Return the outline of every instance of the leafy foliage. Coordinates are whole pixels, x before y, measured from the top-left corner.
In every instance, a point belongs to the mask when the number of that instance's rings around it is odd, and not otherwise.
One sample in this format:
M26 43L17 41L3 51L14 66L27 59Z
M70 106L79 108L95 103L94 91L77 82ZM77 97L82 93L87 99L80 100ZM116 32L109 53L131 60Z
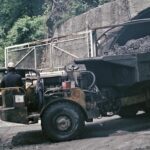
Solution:
M44 24L42 23L44 23L44 19L46 19L42 16L38 16L34 17L24 16L24 17L17 20L17 21L8 33L7 38L7 44L11 45L12 44L22 43L31 41L36 40L43 38L44 38L45 32Z
M52 36L54 31L55 27L65 21L69 18L80 14L90 9L106 2L111 1L109 0L57 0L0 0L0 64L1 66L4 59L4 55L3 55L5 47L14 44L18 44L26 42L30 42L30 41L42 39L47 33L47 27L49 30L49 36Z

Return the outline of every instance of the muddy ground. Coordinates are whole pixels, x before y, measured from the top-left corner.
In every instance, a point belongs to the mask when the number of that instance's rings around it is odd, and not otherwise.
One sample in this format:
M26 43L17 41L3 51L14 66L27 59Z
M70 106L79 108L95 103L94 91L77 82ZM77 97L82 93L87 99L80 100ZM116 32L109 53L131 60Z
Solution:
M54 143L46 139L42 134L40 124L31 125L11 124L4 122L0 121L0 150L7 150L11 149L16 150L150 150L150 117L144 114L139 114L136 118L132 119L122 119L117 116L95 120L94 123L88 123L83 131L83 133L79 139L71 141L56 143Z

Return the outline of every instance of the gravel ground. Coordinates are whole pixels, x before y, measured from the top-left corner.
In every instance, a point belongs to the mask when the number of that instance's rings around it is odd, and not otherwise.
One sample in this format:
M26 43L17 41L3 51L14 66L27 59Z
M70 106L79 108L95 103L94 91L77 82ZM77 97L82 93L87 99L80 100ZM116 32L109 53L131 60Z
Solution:
M95 120L94 123L88 123L85 128L82 135L81 135L80 139L75 140L66 142L53 143L45 138L42 133L41 129L40 124L30 125L24 125L18 124L20 125L6 123L1 121L0 134L0 141L1 145L0 150L11 150L9 149L18 150L49 150L47 149L54 150L150 150L150 117L143 114L139 114L136 118L132 119L122 119L117 116Z

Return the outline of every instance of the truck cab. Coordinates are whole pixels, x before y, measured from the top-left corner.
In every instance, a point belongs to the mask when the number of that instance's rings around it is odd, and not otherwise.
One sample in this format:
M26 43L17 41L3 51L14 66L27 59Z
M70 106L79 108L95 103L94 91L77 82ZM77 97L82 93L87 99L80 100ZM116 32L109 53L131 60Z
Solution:
M23 87L14 87L0 88L0 111L1 119L5 121L9 121L11 122L28 124L33 118L35 120L33 114L38 116L40 115L37 115L41 108L44 99L43 92L42 80L40 78L40 74L36 70L28 69L16 69L16 72L22 76L23 83L24 83ZM7 69L0 69L0 74L1 80L6 73L7 73ZM36 121L37 123L37 118Z

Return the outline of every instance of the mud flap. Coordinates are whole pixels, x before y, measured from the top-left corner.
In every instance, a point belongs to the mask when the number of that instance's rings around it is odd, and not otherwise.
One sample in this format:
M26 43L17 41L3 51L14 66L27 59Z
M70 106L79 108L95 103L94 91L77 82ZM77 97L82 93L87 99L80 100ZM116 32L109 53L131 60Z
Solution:
M9 108L1 108L0 110L0 114L1 120L11 122L17 123L28 124L27 113L27 109L26 107L22 108L17 108L11 107Z

